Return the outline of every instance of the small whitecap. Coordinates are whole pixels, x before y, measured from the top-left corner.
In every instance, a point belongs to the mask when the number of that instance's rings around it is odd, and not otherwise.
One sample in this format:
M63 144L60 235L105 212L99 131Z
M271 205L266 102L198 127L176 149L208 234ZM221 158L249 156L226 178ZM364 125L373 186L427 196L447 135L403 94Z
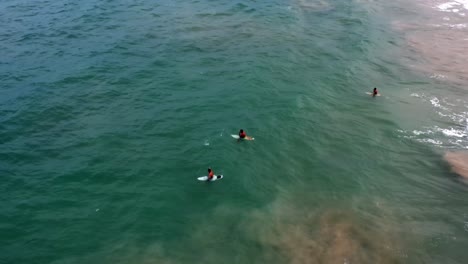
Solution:
M466 9L468 9L468 0L454 0L461 5Z
M449 109L445 107L440 104L440 100L436 97L432 97L434 98L430 99L431 104L435 107L438 108L445 110L447 110Z
M438 9L442 11L449 12L450 12L450 11L453 7L457 5L457 3L455 2L448 2L441 4L437 6Z
M430 99L431 104L436 107L440 107L439 100L437 97L433 97L435 98Z
M442 113L443 112L437 112L440 116L445 117L450 117L450 115Z
M449 26L452 28L461 29L468 27L467 26L467 24L454 24Z
M416 135L420 135L431 134L434 132L430 131L423 131L413 130L413 134Z
M436 79L440 80L441 79L445 79L446 77L445 75L441 74L434 74L430 75L431 80L432 79Z
M454 0L452 1L440 4L436 6L439 10L446 12L454 12L456 13L462 10L463 9L468 9L468 1L466 0Z
M418 141L420 142L433 144L436 145L442 145L443 143L441 141L432 139L419 139Z
M453 129L455 128L451 128L449 129L442 129L442 133L447 136L452 137L462 137L466 136L465 131L459 130Z
M403 136L398 136L406 139L413 139L417 136L405 135Z

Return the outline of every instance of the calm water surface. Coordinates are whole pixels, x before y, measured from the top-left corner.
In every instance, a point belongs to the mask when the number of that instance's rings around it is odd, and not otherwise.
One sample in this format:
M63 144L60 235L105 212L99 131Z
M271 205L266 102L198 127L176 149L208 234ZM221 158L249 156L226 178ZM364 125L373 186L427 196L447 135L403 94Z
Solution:
M428 49L414 44L426 42L407 25L427 18L429 11L446 16L430 4L419 10L422 0L411 3L355 0L191 1L34 1L6 0L0 3L0 193L0 263L401 263L465 263L468 256L468 184L452 172L443 158L444 151L468 148L466 135L467 98L463 83L444 80L441 72L427 66L435 62L417 53ZM195 180L210 166L225 179L209 184ZM231 136L243 127L256 141L238 143ZM383 96L373 98L364 94L377 86Z

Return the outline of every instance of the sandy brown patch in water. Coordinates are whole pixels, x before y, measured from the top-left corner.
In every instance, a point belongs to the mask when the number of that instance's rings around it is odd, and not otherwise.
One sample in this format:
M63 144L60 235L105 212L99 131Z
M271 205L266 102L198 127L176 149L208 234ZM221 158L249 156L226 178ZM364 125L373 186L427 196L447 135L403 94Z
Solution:
M399 239L395 238L391 232L381 230L378 226L385 225L381 223L375 225L369 222L360 220L354 212L346 209L328 209L335 207L331 205L310 209L315 207L301 204L301 200L294 201L281 199L264 208L246 212L225 206L219 208L211 215L200 222L197 220L194 228L185 241L178 241L177 246L165 247L154 246L143 250L138 250L132 254L132 262L126 263L161 263L165 264L182 263L271 263L305 264L310 263L405 263L405 259L399 248L404 246Z
M283 190L273 202L257 209L250 209L225 204L218 207L213 211L191 218L192 223L184 229L185 237L181 237L176 241L162 243L156 243L152 246L137 244L117 247L128 254L111 263L160 263L164 264L187 263L200 263L209 264L230 263L273 264L340 263L381 264L396 263L415 263L414 259L409 260L407 254L409 239L398 236L402 231L398 216L394 216L393 207L384 200L373 200L356 198L345 201L318 200L306 190L301 190L297 185Z
M415 68L424 72L432 78L442 79L461 85L468 83L468 53L465 51L468 50L468 41L464 39L464 36L468 37L468 32L455 29L447 29L431 28L430 31L420 31L414 32L407 38L409 46L418 52L424 59L428 63L423 63L414 65Z
M415 69L422 72L426 75L439 80L446 81L459 85L465 88L468 83L468 41L468 18L457 13L449 12L442 12L435 7L445 1L439 1L417 0L405 5L419 13L406 21L394 21L393 25L395 29L401 31L405 36L409 49L411 61L410 66ZM403 5L406 3L399 3Z
M326 210L311 211L304 209L295 208L280 202L273 205L270 212L260 211L254 212L244 224L248 226L247 230L252 239L257 240L267 249L263 251L265 261L275 259L272 255L278 254L290 264L320 263L400 263L399 250L393 247L397 245L389 234L380 233L363 226L351 211L324 209Z
M463 177L467 179L468 179L468 152L447 152L444 157L447 162L451 165L453 171Z
M330 3L326 1L322 0L297 0L298 2L299 7L311 11L321 12L322 11L327 11L331 9L332 7Z

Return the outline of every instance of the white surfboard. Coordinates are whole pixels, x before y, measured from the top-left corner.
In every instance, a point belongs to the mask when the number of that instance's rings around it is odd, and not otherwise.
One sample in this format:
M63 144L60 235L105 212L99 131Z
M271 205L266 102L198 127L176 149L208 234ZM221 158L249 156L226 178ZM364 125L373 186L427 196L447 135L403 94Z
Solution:
M223 178L223 175L214 175L212 179L209 181L214 181L219 180ZM206 181L208 180L208 176L203 176L196 178L200 181Z
M374 93L368 92L366 92L366 94L371 95ZM381 96L381 94L379 93L375 96Z
M236 139L240 139L239 135L230 134L232 135L230 136ZM254 140L255 138L247 136L247 137L243 139L245 140Z

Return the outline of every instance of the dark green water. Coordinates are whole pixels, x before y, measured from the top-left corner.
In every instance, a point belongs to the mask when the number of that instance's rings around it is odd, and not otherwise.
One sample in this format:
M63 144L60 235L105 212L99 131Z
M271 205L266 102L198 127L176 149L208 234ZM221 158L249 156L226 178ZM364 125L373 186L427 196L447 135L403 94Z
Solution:
M441 157L446 149L462 149L468 146L463 125L467 105L450 86L411 71L401 58L406 54L404 38L390 27L394 15L410 16L401 6L380 1L178 1L31 1L10 0L0 3L0 173L1 177L0 226L0 263L464 263L468 256L468 187L449 167ZM197 182L209 166L226 176L223 180L211 183ZM241 127L256 141L238 143L229 136ZM364 93L378 86L383 96L372 99Z

